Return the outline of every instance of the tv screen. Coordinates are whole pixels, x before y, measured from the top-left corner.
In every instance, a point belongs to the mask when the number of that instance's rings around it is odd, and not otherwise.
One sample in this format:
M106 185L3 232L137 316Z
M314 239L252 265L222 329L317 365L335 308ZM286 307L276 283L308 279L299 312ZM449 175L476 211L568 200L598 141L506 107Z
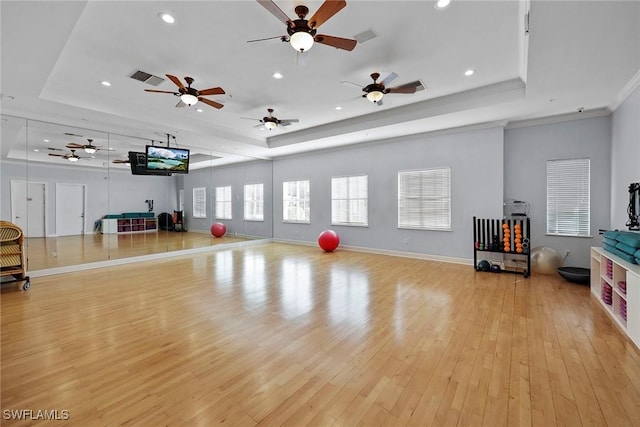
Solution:
M188 173L190 152L189 149L178 148L162 147L147 145L146 148L146 167L147 171L161 171L173 173L180 173L184 174Z
M147 171L146 166L146 156L144 152L135 152L131 151L128 152L131 171L133 175L150 175L167 176L171 176L171 172L161 171Z

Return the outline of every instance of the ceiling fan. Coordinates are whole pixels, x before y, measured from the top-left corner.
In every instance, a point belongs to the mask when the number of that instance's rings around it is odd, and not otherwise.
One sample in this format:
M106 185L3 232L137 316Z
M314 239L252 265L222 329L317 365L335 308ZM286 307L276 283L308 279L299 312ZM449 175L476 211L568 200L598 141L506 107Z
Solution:
M71 162L76 162L81 159L90 159L87 157L82 157L78 156L75 152L76 150L71 148L70 153L64 154L58 154L50 153L48 154L49 156L62 157L70 161Z
M70 149L83 149L86 153L91 154L95 153L98 150L100 150L99 146L92 145L93 139L87 139L88 143L89 144L86 144L70 143L65 146Z
M389 88L387 85L399 75L393 72L380 82L376 81L380 78L380 73L373 73L370 75L374 82L362 88L362 92L366 92L362 96L379 106L382 105L382 99L384 95L389 93L412 94L419 90L423 90L424 86L420 80Z
M275 111L271 108L267 108L268 116L266 116L261 119L255 119L243 117L244 119L257 120L262 123L254 127L259 127L264 126L268 130L272 130L279 126L288 126L294 123L298 123L300 119L278 119L271 114Z
M169 93L174 95L180 97L180 102L175 106L182 107L181 103L191 106L196 104L199 101L218 109L220 109L225 105L205 98L202 96L225 94L225 91L220 87L211 88L202 90L198 90L191 87L194 79L190 77L186 77L184 78L187 84L186 88L184 85L178 78L172 75L166 74L166 75L178 88L178 92L167 91L148 89L144 90L148 92L163 93Z
M130 160L128 159L115 159L111 162L114 164L130 164Z
M356 40L343 38L321 34L316 34L317 28L346 6L346 1L342 0L326 0L309 20L305 19L310 10L304 5L297 5L294 10L298 19L292 20L271 0L257 0L262 6L279 20L283 22L287 25L287 35L248 41L251 42L280 38L283 42L289 42L294 49L299 52L306 52L312 47L314 42L349 51L353 50L357 44Z

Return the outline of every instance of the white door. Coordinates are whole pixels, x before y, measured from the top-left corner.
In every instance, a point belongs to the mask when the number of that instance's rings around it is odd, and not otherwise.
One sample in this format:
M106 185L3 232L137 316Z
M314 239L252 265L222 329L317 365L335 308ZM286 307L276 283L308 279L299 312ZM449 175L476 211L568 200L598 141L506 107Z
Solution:
M11 204L12 222L19 226L22 230L25 237L45 237L45 225L46 221L45 210L45 184L13 180L11 182Z
M84 219L85 213L85 184L70 184L56 183L56 236L81 235L85 233L85 223Z

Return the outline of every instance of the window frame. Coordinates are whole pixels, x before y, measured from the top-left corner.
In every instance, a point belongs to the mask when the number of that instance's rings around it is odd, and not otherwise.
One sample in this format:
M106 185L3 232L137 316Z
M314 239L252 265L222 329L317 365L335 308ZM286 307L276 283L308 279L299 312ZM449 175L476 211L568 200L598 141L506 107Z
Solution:
M452 170L450 166L443 166L441 167L434 167L418 169L398 171L397 176L397 213L398 229L406 229L432 231L452 231ZM409 209L406 205L407 196L403 198L402 183L402 175L435 172L438 171L447 173L440 178L447 178L446 191L446 195L437 195L430 197L426 196L423 191L418 195L408 198L423 203L428 202L437 203L438 200L443 200L447 206L446 213L446 218L439 219L445 221L445 226L440 226L429 224L418 225L406 223L401 223L402 218L408 215L403 213L402 208ZM417 215L424 218L424 207ZM419 223L425 220L423 218L418 218ZM421 189L426 183L421 183Z
M244 184L243 189L243 217L244 221L264 222L264 183L251 183L249 184ZM261 206L261 217L249 218L247 216L247 203L259 203ZM251 186L259 186L261 190L260 192L261 196L261 200L247 200L247 187Z
M355 227L369 227L369 222L368 209L369 205L368 188L368 174L360 174L356 175L351 175L335 176L331 178L331 225ZM349 189L350 187L350 179L363 178L366 180L365 189L365 198L351 198ZM352 218L351 201L364 201L364 209L366 216L366 220L364 223L350 220ZM345 201L347 206L346 211L347 221L345 222L336 220L334 213L334 201ZM344 178L347 182L346 187L346 191L347 197L344 199L335 197L334 192L334 180L343 180Z
M310 193L310 180L308 179L301 180L283 181L282 186L282 204L283 202L282 222L285 223L310 224L311 220ZM308 198L293 198L289 199L285 198L287 193L285 186L288 184L296 184L297 190L300 190L299 185L305 182L307 186L306 191ZM289 210L290 204L297 206L296 213L301 209L309 219L287 219L286 214Z
M205 219L207 218L206 207L206 187L194 187L192 190L192 214L193 218ZM199 195L196 193L202 193Z
M591 238L591 158L575 158L546 160L546 180L545 233L549 236ZM559 167L562 163L574 169L565 169L552 176L553 170L549 171L552 165ZM577 181L568 183L567 179L572 173L575 175L581 172L587 174L576 177ZM575 218L571 219L573 229L567 226L567 220L560 217L574 214ZM549 188L555 183L563 184L563 188ZM577 211L573 213L567 213L567 209ZM571 195L566 193L575 192ZM575 204L569 206L570 202ZM566 206L560 207L563 203Z
M215 218L222 220L233 220L232 197L233 193L232 192L232 185L228 185L224 186L215 186ZM228 187L229 198L228 200L224 199L219 201L218 192L219 189L227 189ZM219 214L218 206L219 208L219 203L225 203L224 207L228 205L229 216L225 216L223 211L222 215Z

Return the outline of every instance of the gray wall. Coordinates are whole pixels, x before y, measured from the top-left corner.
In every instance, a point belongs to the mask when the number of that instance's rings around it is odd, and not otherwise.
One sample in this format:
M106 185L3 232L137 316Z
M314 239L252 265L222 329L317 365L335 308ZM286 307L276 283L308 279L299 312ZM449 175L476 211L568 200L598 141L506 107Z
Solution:
M227 233L245 235L255 237L272 237L273 210L272 185L272 161L252 161L244 163L191 171L188 175L184 175L184 184L185 220L187 229L191 231L204 231L209 232L211 225L216 222L223 222L227 228ZM264 211L264 221L244 221L244 209L243 200L244 184L263 183L265 200ZM215 186L232 186L232 220L216 220L214 215L215 199ZM193 188L205 187L207 191L207 218L193 218L192 206L193 200Z
M382 142L365 144L289 157L274 160L274 237L278 239L316 242L321 231L331 228L339 234L342 245L408 252L469 259L473 257L473 217L502 218L503 160L503 129L497 127L483 130L435 135L419 135ZM450 166L452 177L452 232L399 229L397 225L397 171ZM369 190L369 227L331 226L331 178L335 176L355 175L368 174ZM287 180L310 180L311 224L282 223L282 183Z
M0 169L0 176L2 183L0 199L2 219L11 220L10 180L25 180L46 185L46 231L49 236L56 236L56 183L85 184L87 195L85 218L86 233L92 233L94 222L100 219L106 214L117 214L125 212L147 212L146 199L154 199L154 211L156 215L161 212L172 212L177 206L175 201L176 187L176 177L148 176L134 176L127 170L108 170L77 166L58 166L39 163L30 163L27 167L25 163L13 162L2 162Z
M569 250L564 266L590 267L590 246L601 246L601 239L597 230L609 226L610 204L611 162L610 138L611 132L611 115L593 118L505 130L505 142L504 195L505 199L515 199L530 202L531 240L533 247L546 246L553 248L563 256ZM591 158L591 238L546 236L546 162L550 159Z
M627 229L625 225L628 219L627 208L629 200L628 185L634 182L640 182L640 88L636 88L634 92L619 106L613 114L612 125L612 163L611 186L611 216L610 229Z

